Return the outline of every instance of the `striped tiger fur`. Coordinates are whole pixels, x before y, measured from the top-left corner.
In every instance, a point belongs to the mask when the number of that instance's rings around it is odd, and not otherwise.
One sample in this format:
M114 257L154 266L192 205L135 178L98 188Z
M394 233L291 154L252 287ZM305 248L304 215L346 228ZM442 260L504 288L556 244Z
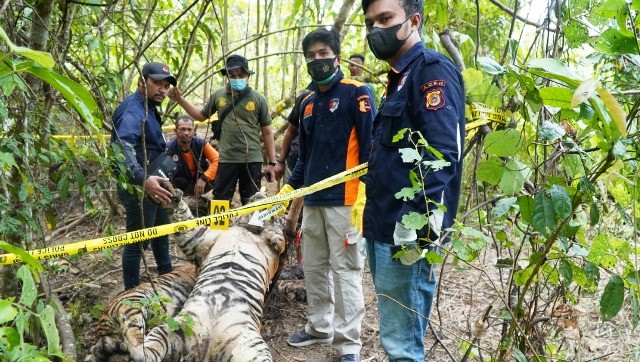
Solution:
M265 294L278 266L279 258L285 247L281 217L260 230L260 235L256 235L244 227L234 226L225 231L213 230L208 227L201 227L175 233L175 241L187 258L201 270L194 288L181 310L181 315L175 318L181 329L172 332L166 323L151 329L143 344L126 346L132 361L172 361L176 360L203 361L265 362L272 360L268 346L260 335L260 322ZM169 211L175 223L193 217L185 201L164 206L173 208ZM195 323L191 328L187 316ZM193 327L193 335L186 332ZM178 200L181 193L176 190Z
M173 317L179 312L196 283L196 268L192 265L185 265L169 273L161 275L154 279L155 291L150 282L140 284L134 288L119 293L103 312L97 324L97 331L98 341L91 349L85 361L105 361L116 360L112 355L126 352L129 348L140 345L144 340L146 326L149 316L148 311L130 303L139 303L143 298L150 299L157 294L169 298L164 304L166 316Z

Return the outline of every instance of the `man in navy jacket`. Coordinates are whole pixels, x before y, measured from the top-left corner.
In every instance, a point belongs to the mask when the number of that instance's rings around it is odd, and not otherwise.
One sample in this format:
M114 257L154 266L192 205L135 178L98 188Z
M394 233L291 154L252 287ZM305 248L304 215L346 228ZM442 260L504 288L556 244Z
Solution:
M157 107L161 104L171 85L175 86L177 82L166 65L154 61L145 65L138 80L138 89L119 105L112 116L113 126L111 134L111 142L115 152L123 153L125 166L123 175L128 183L141 186L148 198L140 196L131 189L122 189L122 182L118 182L118 195L125 208L127 232L170 223L169 217L159 203L169 202L172 196L171 192L163 188L161 184L169 181L168 175L151 174L158 169L144 166L154 161L162 160L165 155L166 143L161 129L162 123ZM123 275L125 290L132 288L140 283L140 262L143 249L150 241L157 266L158 275L172 271L172 263L170 258L168 236L162 236L145 242L125 245L122 258ZM143 201L143 215L140 206L141 198Z

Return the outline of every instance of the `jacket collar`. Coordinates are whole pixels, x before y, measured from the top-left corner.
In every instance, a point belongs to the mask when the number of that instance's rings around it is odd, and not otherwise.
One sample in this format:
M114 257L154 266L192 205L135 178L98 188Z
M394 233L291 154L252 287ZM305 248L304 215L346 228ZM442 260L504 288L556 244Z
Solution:
M426 47L422 41L419 41L406 52L391 69L394 73L398 74L404 71L413 60L420 55L423 54L426 49Z

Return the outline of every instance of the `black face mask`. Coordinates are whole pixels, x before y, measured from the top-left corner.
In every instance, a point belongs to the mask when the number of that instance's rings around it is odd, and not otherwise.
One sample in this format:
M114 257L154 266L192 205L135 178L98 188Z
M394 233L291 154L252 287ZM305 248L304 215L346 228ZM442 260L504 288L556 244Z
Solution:
M400 29L409 18L408 16L407 19L401 23L387 28L374 27L367 36L367 39L369 46L375 57L381 60L386 60L394 56L403 46L411 33L404 39L398 39L397 34Z
M319 84L327 84L332 80L336 73L337 67L334 63L335 63L336 57L332 57L334 58L317 59L307 62L307 66L308 74L312 77L313 81Z

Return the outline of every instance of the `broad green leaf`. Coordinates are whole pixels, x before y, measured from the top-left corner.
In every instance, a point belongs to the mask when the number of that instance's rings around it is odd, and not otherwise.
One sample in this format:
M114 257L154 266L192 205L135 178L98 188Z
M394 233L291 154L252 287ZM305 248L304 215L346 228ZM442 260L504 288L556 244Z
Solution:
M79 84L66 77L51 71L35 66L31 66L23 70L40 78L51 85L58 90L65 99L73 106L83 119L85 119L93 129L98 130L102 125L102 121L97 104L91 94L83 87Z
M585 273L586 276L590 284L592 284L594 287L597 286L600 280L600 271L597 265L591 262L587 262L584 267Z
M51 306L47 305L43 311L39 315L41 325L47 339L48 351L49 355L56 355L61 353L60 344L60 339L57 328L55 322L55 312Z
M594 226L597 225L600 219L600 215L599 210L596 204L594 203L590 203L589 210L589 214L590 226Z
M484 71L489 74L494 75L498 75L506 73L506 68L502 66L497 62L493 59L488 57L478 57L478 62Z
M517 271L514 275L514 280L517 285L521 286L525 284L528 279L532 278L534 267L530 265L531 266L529 266L522 270Z
M0 302L0 324L7 323L14 320L18 313L18 311L12 304L12 299L2 299Z
M478 167L477 173L477 177L479 181L486 182L492 185L498 185L502 177L502 174L505 169L504 162L497 157L492 156L487 160L480 163Z
M485 152L488 154L500 157L505 157L514 156L518 150L522 147L523 140L522 140L520 132L514 129L508 129L493 132L487 135L484 142L485 148Z
M405 201L411 200L415 197L416 193L422 190L418 187L414 187L408 188L410 187L404 187L393 196L397 199L401 199Z
M527 358L525 354L522 352L516 347L514 347L512 351L512 355L515 361L520 362L527 362Z
M591 262L597 265L601 266L605 268L611 268L617 266L617 259L614 248L611 243L608 235L602 234L597 234L591 246L587 259Z
M9 38L2 27L0 27L0 38L4 40L7 44L11 52L32 60L37 63L44 68L49 70L52 69L55 64L53 57L49 53L40 51L33 50L25 47L20 46L16 46Z
M17 273L17 277L22 280L22 292L19 301L19 303L27 307L31 307L37 296L37 291L33 277L30 270L27 266L23 265L18 269Z
M0 152L0 165L4 166L5 165L11 166L18 167L12 153L8 153Z
M635 330L640 322L640 302L638 298L638 294L636 293L630 293L631 300L631 304L632 324Z
M544 191L537 193L534 198L534 213L532 219L532 226L546 237L551 229L555 228L556 222L555 212L553 206L553 202L550 197L546 195Z
M531 73L536 75L546 77L550 79L560 81L573 88L577 88L583 78L560 61L552 58L539 58L530 60L528 64Z
M412 164L416 162L416 161L420 161L422 158L420 154L416 149L410 148L401 148L403 149L399 149L400 155L401 153L402 161L405 163L410 163Z
M571 179L577 179L585 175L585 170L583 165L582 160L578 154L565 154L562 163L561 161L561 166Z
M581 83L578 87L573 94L571 101L571 108L574 108L585 102L590 98L591 98L596 91L596 88L601 84L597 79L590 78Z
M492 79L489 77L485 77L481 71L471 68L467 68L462 73L465 85L465 90L468 102L480 102L496 108L501 107L501 97L499 97L500 90L492 83Z
M425 254L425 258L429 264L433 265L437 264L442 263L443 259L441 255L438 253L433 251L429 251Z
M607 28L596 40L594 46L596 50L608 55L638 54L638 46L634 37L626 35L614 28Z
M24 262L30 267L39 272L42 272L44 269L40 264L37 259L36 259L30 254L24 250L18 247L12 245L0 239L0 249L2 249L9 253L12 253L18 256Z
M612 318L620 311L624 300L624 282L618 275L612 275L604 290L603 294L600 300L600 309L601 315L604 321L610 320Z
M573 276L572 265L567 259L563 258L564 259L560 259L558 269L559 274L561 277L562 284L565 286L569 286L572 282L573 280Z
M402 223L406 228L411 229L419 230L426 226L428 222L427 215L416 212L410 212L402 217Z
M492 209L491 212L492 217L497 218L498 218L507 214L512 206L517 202L517 198L515 197L509 197L511 198L500 199Z
M607 0L595 10L595 13L606 18L614 19L618 13L620 7L626 6L625 0Z
M570 47L578 47L587 42L589 38L589 32L587 26L583 23L574 19L570 19L564 27L563 30Z
M401 129L393 136L392 141L394 143L399 141L402 140L406 132L410 130L408 128L404 128L402 129Z
M617 125L621 135L625 137L627 133L626 128L626 120L627 116L626 113L620 104L615 98L615 97L602 87L598 87L597 92L603 102L611 117Z
M572 210L571 199L569 195L566 190L562 187L558 185L553 185L549 191L552 201L555 213L563 219L569 216Z
M512 159L507 162L499 184L499 186L506 195L514 195L522 190L522 188L525 182L529 177L531 170L528 166L514 159Z
M20 337L16 330L14 328L8 327L0 327L0 340L2 340L8 342L9 348L10 349L20 344ZM2 301L0 301L0 306L2 303ZM0 320L0 324L3 323ZM1 315L1 310L0 313Z
M573 95L572 91L565 87L544 87L539 90L539 93L542 100L543 104L554 107L569 109L573 108L571 102Z
M534 199L530 196L522 196L518 197L518 204L520 212L521 213L523 222L528 223L526 224L533 225L533 216L535 212L535 208Z

